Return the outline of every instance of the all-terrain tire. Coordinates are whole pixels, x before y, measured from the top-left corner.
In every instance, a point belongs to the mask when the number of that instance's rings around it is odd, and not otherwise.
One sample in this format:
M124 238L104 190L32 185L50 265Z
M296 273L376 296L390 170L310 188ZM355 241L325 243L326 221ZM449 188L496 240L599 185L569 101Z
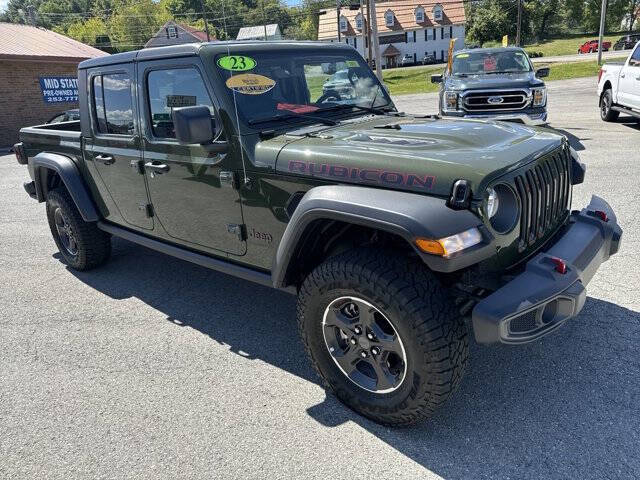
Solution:
M338 398L355 411L377 422L388 425L407 425L428 417L449 399L460 385L468 359L468 327L455 307L453 299L431 271L418 260L397 252L371 249L355 249L330 258L311 272L303 283L298 296L297 311L300 334L313 365L328 388L335 392ZM374 392L361 387L348 378L333 360L323 333L323 317L328 306L337 299L350 296L367 301L387 317L401 339L406 353L406 374L396 390L389 393Z
M98 228L95 222L85 222L65 187L58 187L49 191L47 195L46 206L47 217L53 238L65 262L73 269L82 271L94 268L106 262L110 256L111 250L110 235Z
M602 120L608 122L612 122L617 120L619 116L619 112L611 109L613 102L612 93L611 89L606 89L602 94L600 100L600 115Z

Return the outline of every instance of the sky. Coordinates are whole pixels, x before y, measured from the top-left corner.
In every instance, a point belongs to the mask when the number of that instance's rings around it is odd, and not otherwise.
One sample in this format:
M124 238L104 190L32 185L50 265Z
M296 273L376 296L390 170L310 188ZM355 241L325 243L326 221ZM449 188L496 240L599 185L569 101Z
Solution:
M5 10L6 6L8 2L8 0L0 0L0 12Z

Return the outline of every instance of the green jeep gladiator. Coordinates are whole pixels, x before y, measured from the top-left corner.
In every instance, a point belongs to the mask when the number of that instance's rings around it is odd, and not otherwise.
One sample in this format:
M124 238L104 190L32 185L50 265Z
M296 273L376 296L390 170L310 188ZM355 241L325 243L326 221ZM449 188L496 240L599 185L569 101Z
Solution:
M511 123L406 115L398 112L388 94L360 56L349 45L306 42L223 42L150 49L82 61L78 70L80 121L24 128L15 150L19 162L28 166L27 194L45 204L48 222L63 259L72 269L89 270L108 260L112 235L206 267L296 294L299 330L312 362L327 386L349 407L383 424L407 424L428 416L455 392L467 365L469 324L478 343L520 344L540 338L579 313L586 299L585 287L601 264L619 249L622 232L608 203L595 196L583 210L570 210L573 185L583 182L585 167L562 135ZM334 73L346 69L349 86L335 90L322 88Z

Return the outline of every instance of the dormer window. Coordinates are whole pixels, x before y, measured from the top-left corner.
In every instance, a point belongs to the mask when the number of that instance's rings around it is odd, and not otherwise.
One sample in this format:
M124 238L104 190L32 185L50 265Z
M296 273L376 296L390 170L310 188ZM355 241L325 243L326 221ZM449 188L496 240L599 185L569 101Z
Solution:
M423 23L425 20L425 12L423 7L422 6L418 6L415 11L415 15L416 23Z
M393 27L394 25L394 14L391 10L387 10L385 13L385 23L387 27Z
M436 4L433 9L433 17L435 21L442 21L443 19L443 9L441 5L440 4Z
M178 32L176 26L171 25L166 28L167 36L169 38L178 38Z
M361 13L358 13L358 14L355 19L356 27L358 30L362 30L363 28L363 17Z
M342 32L346 32L348 29L348 21L346 17L345 16L341 16L340 19L340 31Z

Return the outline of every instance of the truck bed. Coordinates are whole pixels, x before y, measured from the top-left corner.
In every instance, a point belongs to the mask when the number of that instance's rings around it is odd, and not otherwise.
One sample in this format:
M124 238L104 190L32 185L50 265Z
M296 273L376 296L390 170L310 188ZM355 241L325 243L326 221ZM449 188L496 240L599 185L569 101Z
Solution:
M22 128L20 131L20 138L27 157L32 157L43 151L66 154L82 157L81 142L81 136L80 121L78 121L63 122L52 124L47 124Z

